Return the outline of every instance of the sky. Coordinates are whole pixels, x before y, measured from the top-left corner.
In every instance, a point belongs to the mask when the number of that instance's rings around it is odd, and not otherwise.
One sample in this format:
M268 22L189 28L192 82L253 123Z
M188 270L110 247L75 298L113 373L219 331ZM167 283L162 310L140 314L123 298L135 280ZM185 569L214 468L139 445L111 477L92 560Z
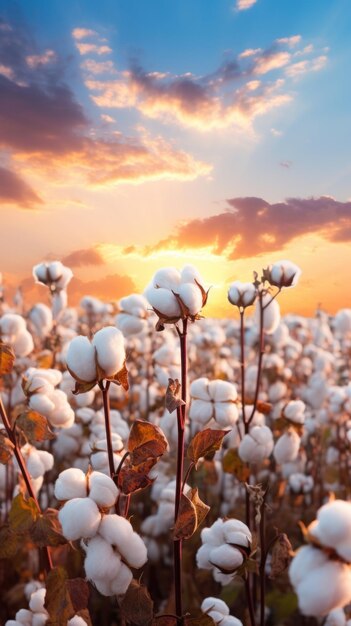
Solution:
M43 260L61 260L75 272L69 291L69 302L76 305L85 294L111 301L133 292L141 293L159 267L195 264L211 289L206 314L228 317L233 313L225 295L232 280L251 281L253 273L280 259L289 259L303 269L299 285L281 295L282 310L311 316L320 303L330 314L350 305L351 227L351 83L347 78L351 64L351 3L347 0L127 0L0 0L0 269L8 296L21 284L27 302L46 299L45 292L33 284L32 267Z

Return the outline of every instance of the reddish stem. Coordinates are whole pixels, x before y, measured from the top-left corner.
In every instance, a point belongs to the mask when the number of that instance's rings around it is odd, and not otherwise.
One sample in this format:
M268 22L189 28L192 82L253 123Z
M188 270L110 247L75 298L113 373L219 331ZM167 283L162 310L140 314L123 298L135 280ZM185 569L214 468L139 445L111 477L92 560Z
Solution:
M264 312L263 301L263 293L259 291L259 305L260 309L259 324L259 348L258 367L255 393L252 411L247 423L248 427L252 421L256 411L259 393L260 387L261 378L262 370L262 364L264 352L264 327L263 323L264 317Z
M112 440L112 436L110 420L110 410L109 393L110 381L106 381L105 387L103 384L103 381L99 381L99 386L102 392L104 413L105 422L105 426L107 445L108 456L110 475L113 480L115 473L114 458Z
M12 428L4 407L2 400L0 395L0 414L8 436L14 447L14 452L19 468L24 480L28 494L34 501L39 513L42 514L41 508L34 491L28 471L22 453L18 444L15 432L15 427ZM50 551L47 545L42 548L45 561L45 568L48 573L53 568Z

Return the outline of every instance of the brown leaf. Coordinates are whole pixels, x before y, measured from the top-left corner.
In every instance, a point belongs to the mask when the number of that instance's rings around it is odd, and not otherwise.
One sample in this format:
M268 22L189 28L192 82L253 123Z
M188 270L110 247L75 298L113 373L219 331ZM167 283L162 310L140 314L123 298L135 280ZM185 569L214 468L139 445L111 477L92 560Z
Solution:
M196 465L200 458L212 455L221 448L222 443L224 436L230 431L220 430L216 430L207 428L195 435L188 446L187 455L190 460Z
M274 579L278 577L286 570L290 563L292 556L292 546L289 540L287 535L285 533L281 533L277 539L273 547L272 553L270 578Z
M106 379L117 384L122 386L125 391L128 391L129 388L128 371L126 367L126 362L124 362L124 364L121 370L116 374L112 377L106 377Z
M52 367L54 362L54 356L52 351L48 350L44 350L43 352L39 353L36 359L36 363L37 363L36 367L43 369L48 369Z
M272 406L272 404L271 403L260 400L258 400L257 403L257 411L265 415L267 415L271 412Z
M68 543L66 539L61 533L61 528L57 516L57 511L53 509L48 509L44 514L40 514L33 524L30 531L33 542L39 547L49 546L54 547Z
M139 466L128 466L122 468L119 473L118 478L118 487L123 494L127 495L131 494L148 487L154 482L153 479L149 478L145 473L139 471Z
M161 429L157 426L142 420L136 420L133 424L130 433L128 443L128 450L130 453L130 460L133 465L138 465L146 461L151 458L156 459L163 455L168 449L168 442Z
M249 467L245 464L239 456L238 451L234 449L229 449L224 456L222 462L224 472L232 474L241 482L246 482L250 475L250 471Z
M133 579L126 592L121 602L120 607L122 615L126 621L131 623L136 626L146 626L152 622L153 616L153 602L146 587L142 585L137 581Z
M20 535L12 531L8 525L4 525L0 530L0 559L6 559L14 557L23 545L23 535Z
M46 588L45 607L49 613L50 618L47 624L50 626L61 626L74 616L79 611L84 611L87 607L89 596L89 590L88 583L81 578L68 580L67 573L63 567L55 567L48 575L46 582Z
M184 626L212 626L216 624L212 618L208 615L207 614L203 614L197 617L186 616L184 620Z
M197 515L196 508L192 501L182 492L181 496L178 514L174 530L174 539L180 540L189 538L193 535L197 528Z
M90 382L85 382L83 383L76 381L74 390L72 390L73 395L77 395L88 392L89 391L95 387L96 383L96 381Z
M82 578L77 578L73 579L69 579L67 582L67 587L71 600L73 607L76 612L85 610L88 605L89 598L90 594L89 587L88 583Z
M5 464L7 464L11 459L13 455L14 445L11 441L6 435L4 430L0 430L0 463Z
M20 414L16 421L16 426L23 431L24 435L30 443L39 442L46 440L50 440L56 437L49 427L47 418L37 412L32 410L29 410L24 413Z
M9 515L9 521L11 530L18 532L25 532L30 529L40 514L33 498L25 499L23 495L20 493L13 499Z
M166 616L161 615L159 616L154 617L152 624L152 626L177 626L177 618L175 617L166 615Z
M199 527L207 515L210 509L210 507L203 502L200 498L198 494L198 488L192 488L187 492L187 496L195 507L197 519L197 528Z
M166 391L165 402L165 406L169 413L173 412L179 407L186 404L181 397L181 386L178 379L174 379L169 378L168 386Z
M15 354L11 346L5 344L0 341L0 376L8 374L12 371L15 360Z

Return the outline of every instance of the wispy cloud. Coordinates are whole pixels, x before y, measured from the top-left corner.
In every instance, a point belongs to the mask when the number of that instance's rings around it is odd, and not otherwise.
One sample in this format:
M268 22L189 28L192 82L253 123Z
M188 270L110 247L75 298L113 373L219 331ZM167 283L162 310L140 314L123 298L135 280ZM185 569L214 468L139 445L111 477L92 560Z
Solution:
M216 255L223 255L229 259L235 259L255 256L272 251L280 251L291 241L300 236L316 232L328 241L351 241L351 202L340 202L330 197L323 196L318 198L290 198L282 202L272 204L261 198L253 197L234 198L229 200L227 211L202 219L195 219L179 224L171 235L154 245L142 248L139 252L147 256L161 250L185 250L203 248ZM135 254L136 249L124 249L123 254Z
M14 204L25 209L32 209L42 204L42 200L24 180L16 173L0 166L0 201L4 203L4 205Z
M236 9L239 11L247 10L249 9L256 4L257 0L237 0L236 3Z
M95 266L100 266L105 263L104 259L102 255L97 248L91 246L91 248L75 250L63 258L62 261L64 264L70 267Z

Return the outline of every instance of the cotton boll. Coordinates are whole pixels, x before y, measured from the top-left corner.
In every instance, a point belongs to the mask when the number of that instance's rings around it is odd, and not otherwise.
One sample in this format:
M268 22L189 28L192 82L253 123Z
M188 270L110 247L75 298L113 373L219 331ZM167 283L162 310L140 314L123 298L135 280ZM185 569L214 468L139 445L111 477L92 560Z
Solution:
M204 425L212 418L213 414L213 406L211 402L207 402L200 400L194 399L191 403L189 412L189 416L190 420L193 420L200 423Z
M291 421L298 424L303 424L305 420L305 407L306 409L305 403L300 400L291 401L285 406L284 411L284 416Z
M348 565L335 561L328 561L318 569L313 569L309 574L305 576L296 589L298 597L300 611L305 615L320 617L325 616L333 610L347 605L351 600L351 569Z
M60 473L55 483L54 494L57 500L61 501L76 498L83 498L87 496L87 491L86 476L81 470L74 468L69 468Z
M188 308L190 315L197 315L201 309L203 305L203 297L201 291L197 285L189 283L181 284L177 292L185 306Z
M172 292L167 289L163 288L154 288L153 286L149 286L145 291L145 295L149 302L152 307L161 314L167 317L172 318L176 318L180 316L181 312L180 307L176 298Z
M30 473L31 477L35 479L41 477L45 473L45 469L44 465L41 460L37 450L32 446L28 455L26 455L27 467L29 473Z
M203 601L201 605L201 610L205 613L209 613L209 611L216 611L222 615L222 617L229 614L229 609L225 602L218 598L210 597L206 597Z
M99 529L99 534L108 542L117 547L124 560L128 562L132 567L139 568L146 562L147 556L147 550L145 545L140 536L135 533L132 526L129 521L122 517L114 514L104 516Z
M36 303L29 312L28 317L30 321L34 328L35 332L39 338L43 339L49 334L52 328L53 319L51 311L47 305L40 303Z
M32 617L33 615L31 611L27 609L21 609L16 613L15 617L16 621L23 625L24 626L32 626Z
M59 520L61 524L63 534L70 542L81 538L92 538L97 532L101 519L101 515L95 502L89 498L75 498L68 501L59 512Z
M181 271L181 282L184 283L193 283L196 281L201 285L205 284L200 274L196 268L192 265L186 265Z
M33 615L32 622L32 626L44 626L48 620L49 618L50 617L46 614L42 613L36 613Z
M209 392L212 399L216 402L235 402L237 399L237 390L235 385L227 381L219 380L215 380L210 382L209 387Z
M346 626L346 616L344 610L341 608L333 610L329 614L325 622L325 626Z
M92 343L96 350L98 365L104 372L106 377L112 376L119 372L123 367L126 356L124 345L124 338L120 330L112 326L106 326L94 335Z
M209 380L204 377L197 379L191 383L190 388L190 394L192 398L193 398L210 402L211 398L209 388Z
M31 580L25 585L24 590L24 594L28 602L29 602L30 599L33 593L39 589L45 588L42 582L35 580Z
M84 568L88 579L94 581L104 579L107 581L111 581L118 573L121 566L121 557L113 548L109 542L104 539L99 535L98 535L89 541L86 551L86 557L84 563Z
M0 332L5 335L10 336L15 336L26 330L26 323L24 319L21 315L10 313L5 313L0 319Z
M273 449L274 444L271 430L265 426L254 426L249 433L244 436L239 446L239 455L242 460L249 463L261 463L264 459L269 457Z
M320 569L328 560L326 553L309 545L305 545L298 550L289 567L289 577L292 584L295 588L302 582L305 576L315 569Z
M250 531L246 524L245 524L239 520L233 519L229 519L224 522L223 527L224 541L228 543L240 545L244 547L248 547L252 541L252 536Z
M213 566L210 561L210 556L213 549L211 545L207 543L203 543L203 544L198 550L196 554L196 559L197 567L200 569L212 569Z
M253 304L257 296L257 290L253 283L243 283L239 281L234 281L230 286L228 292L228 299L230 303L236 306L245 308Z
M31 611L39 613L46 613L46 610L44 606L45 599L46 593L46 589L44 588L40 588L32 593L29 602L29 607Z
M104 474L93 470L89 477L89 497L96 502L99 507L112 507L116 502L118 494L118 490L112 479Z
M271 294L266 294L262 296L262 304L264 308L263 315L263 329L266 334L272 334L277 328L279 324L280 320L280 308L278 303L276 299L273 300ZM254 314L254 322L258 328L260 324L260 305L259 301L256 301L255 309Z
M35 394L29 398L29 407L34 411L36 411L45 416L52 411L55 407L55 405L50 398L42 393L38 394Z
M24 330L17 335L12 342L12 346L16 356L21 358L29 355L33 351L34 347L34 342L32 336L28 330Z
M336 500L326 504L320 508L317 514L317 520L310 532L314 536L325 546L335 549L342 558L349 559L351 550L351 503L340 500Z
M296 285L301 274L301 269L296 265L290 261L286 260L278 261L272 265L270 265L268 269L269 273L269 277L268 280L271 285L281 288L286 287L292 287Z
M67 626L87 626L87 624L83 618L77 615L67 621Z
M172 290L177 291L181 281L181 277L180 272L176 269L172 267L168 267L160 269L156 272L153 278L153 284L155 287L164 288L168 290Z
M122 563L121 562L121 566L117 576L111 583L111 587L113 594L117 596L121 596L125 594L133 578L133 574L126 564Z
M242 565L244 558L241 552L235 548L227 544L224 544L220 546L213 548L210 553L210 561L212 565L217 567L221 570L225 570L225 573L232 573Z
M299 449L300 445L300 438L294 429L290 429L280 437L276 443L274 449L274 457L277 463L280 464L288 462L295 460L298 454Z
M78 336L71 341L68 349L66 361L71 374L78 379L85 382L93 382L97 377L95 357L95 348L86 336Z

